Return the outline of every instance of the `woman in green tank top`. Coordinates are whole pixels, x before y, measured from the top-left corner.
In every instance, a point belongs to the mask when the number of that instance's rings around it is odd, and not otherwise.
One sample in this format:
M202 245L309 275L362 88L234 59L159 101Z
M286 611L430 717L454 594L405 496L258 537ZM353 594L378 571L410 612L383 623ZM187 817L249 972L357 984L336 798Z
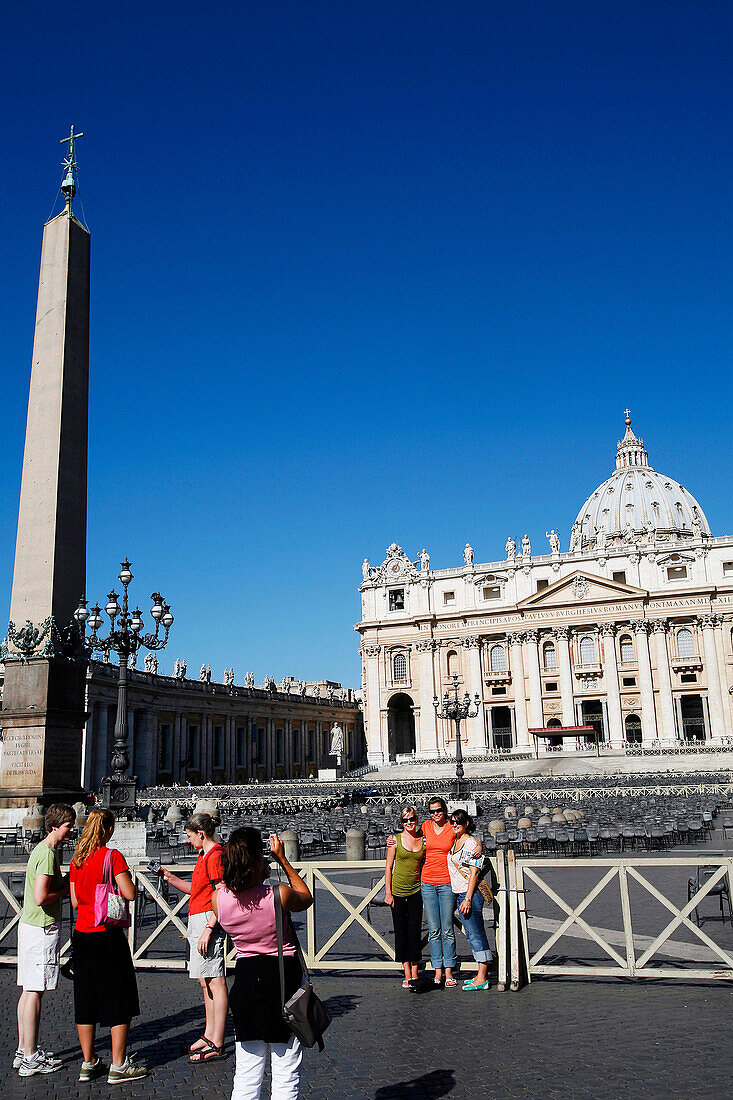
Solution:
M418 966L421 956L422 905L421 882L421 869L425 856L424 839L419 829L418 813L414 806L405 806L399 815L403 830L397 837L396 844L388 849L385 873L385 902L391 907L395 939L395 959L403 964L404 978L402 985L405 989L414 989L418 979Z

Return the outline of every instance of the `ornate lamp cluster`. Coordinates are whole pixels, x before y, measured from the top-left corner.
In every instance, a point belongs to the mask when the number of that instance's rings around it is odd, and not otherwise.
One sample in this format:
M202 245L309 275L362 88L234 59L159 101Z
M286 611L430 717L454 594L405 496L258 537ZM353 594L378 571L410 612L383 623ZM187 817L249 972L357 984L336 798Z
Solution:
M452 720L455 724L456 758L456 777L452 785L452 789L455 797L462 798L467 794L467 786L464 776L463 758L460 731L460 723L466 719L476 717L479 711L480 699L478 692L474 696L473 705L475 709L471 710L472 702L467 690L461 699L459 692L459 677L455 673L452 678L452 687L445 691L442 702L435 695L433 702L438 718Z
M112 775L103 779L103 801L106 806L130 811L134 809L136 778L126 775L130 763L128 754L127 687L128 660L140 649L159 650L166 645L174 618L159 591L151 594L152 604L150 612L155 624L154 633L143 633L144 625L142 613L138 606L130 612L128 598L128 589L133 577L129 561L124 559L118 578L123 587L122 606L117 592L111 590L104 610L110 621L110 628L106 638L98 635L103 622L100 605L96 604L89 611L86 600L83 596L74 615L81 632L88 625L92 632L85 640L88 651L117 652L119 660L118 699L112 760Z

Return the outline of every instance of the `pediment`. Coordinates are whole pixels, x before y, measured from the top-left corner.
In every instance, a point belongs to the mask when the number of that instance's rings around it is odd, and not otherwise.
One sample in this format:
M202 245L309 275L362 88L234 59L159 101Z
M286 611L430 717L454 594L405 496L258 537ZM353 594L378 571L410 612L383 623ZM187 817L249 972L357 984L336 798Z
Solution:
M518 607L524 609L537 609L589 603L625 600L636 601L649 595L648 591L581 570L557 581L519 603Z

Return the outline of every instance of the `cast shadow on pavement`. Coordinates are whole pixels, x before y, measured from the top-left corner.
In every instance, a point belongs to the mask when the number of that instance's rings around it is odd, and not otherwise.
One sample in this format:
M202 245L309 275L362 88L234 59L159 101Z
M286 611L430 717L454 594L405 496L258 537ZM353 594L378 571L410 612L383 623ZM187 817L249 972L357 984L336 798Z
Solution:
M380 1087L374 1094L374 1100L432 1100L445 1096L454 1089L456 1084L454 1070L435 1070L411 1080Z
M324 1003L333 1019L343 1016L355 1010L361 1002L361 998L353 995L340 995L329 998Z

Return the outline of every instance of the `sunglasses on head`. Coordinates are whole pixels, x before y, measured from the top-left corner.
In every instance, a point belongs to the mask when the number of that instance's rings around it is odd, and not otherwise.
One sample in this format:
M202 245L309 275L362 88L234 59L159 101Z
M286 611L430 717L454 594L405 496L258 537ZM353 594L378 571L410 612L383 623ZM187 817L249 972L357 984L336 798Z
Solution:
M401 819L403 823L407 824L408 823L416 823L417 821L417 817L413 816L411 817L406 817Z

